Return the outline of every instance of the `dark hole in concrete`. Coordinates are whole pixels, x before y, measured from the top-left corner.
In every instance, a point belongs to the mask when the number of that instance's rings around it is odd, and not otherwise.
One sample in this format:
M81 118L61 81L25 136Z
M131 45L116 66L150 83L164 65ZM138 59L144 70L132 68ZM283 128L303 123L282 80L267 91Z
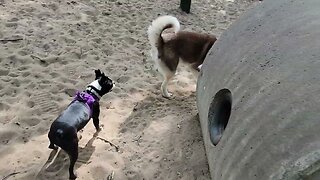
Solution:
M220 140L225 129L228 123L231 112L232 102L232 96L231 92L227 89L221 89L221 90L217 92L211 104L210 104L208 116L208 125L210 137L211 142L215 145L217 145Z

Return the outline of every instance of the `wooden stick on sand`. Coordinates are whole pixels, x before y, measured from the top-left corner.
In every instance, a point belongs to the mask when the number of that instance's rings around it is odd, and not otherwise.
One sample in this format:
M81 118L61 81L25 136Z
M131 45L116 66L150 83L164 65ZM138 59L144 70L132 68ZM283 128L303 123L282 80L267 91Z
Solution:
M114 144L111 142L103 138L98 136L97 138L105 142L105 143L109 143L111 146L115 147L117 152L119 152L119 146Z

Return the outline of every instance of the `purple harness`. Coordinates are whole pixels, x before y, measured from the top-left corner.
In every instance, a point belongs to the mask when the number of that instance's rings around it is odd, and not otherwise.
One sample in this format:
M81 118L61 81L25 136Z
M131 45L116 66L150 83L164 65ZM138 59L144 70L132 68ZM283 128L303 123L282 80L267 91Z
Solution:
M90 118L92 117L93 109L93 105L96 100L94 97L86 92L81 92L77 91L75 97L74 96L74 101L78 101L83 103L86 104L90 111Z

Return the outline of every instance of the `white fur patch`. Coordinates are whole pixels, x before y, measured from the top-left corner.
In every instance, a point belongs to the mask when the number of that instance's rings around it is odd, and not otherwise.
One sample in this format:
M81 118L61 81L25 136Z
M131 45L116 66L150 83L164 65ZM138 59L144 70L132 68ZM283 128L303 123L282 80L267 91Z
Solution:
M94 81L87 86L93 86L94 87L99 91L101 91L102 88L99 83L98 80L96 80ZM91 87L87 87L87 90L91 91L93 93L100 99L101 97L98 92L97 92Z
M164 27L165 27L170 24L174 25L173 26L174 32L177 33L180 29L180 25L179 21L175 17L168 15L164 16L161 16L154 20L148 29L148 38L150 43L152 47L157 48L157 44L159 37L160 37Z
M103 89L102 88L99 83L98 80L93 81L91 84L88 84L94 87L99 90Z

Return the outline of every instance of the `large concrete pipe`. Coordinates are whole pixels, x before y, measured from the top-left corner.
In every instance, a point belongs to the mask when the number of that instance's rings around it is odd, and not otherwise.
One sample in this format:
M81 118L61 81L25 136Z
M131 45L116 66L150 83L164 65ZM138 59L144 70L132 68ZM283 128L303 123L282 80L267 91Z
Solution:
M199 113L212 180L286 180L307 179L320 180L320 0L266 0L246 13L222 35L211 50L206 58L198 80L197 91L197 101Z

